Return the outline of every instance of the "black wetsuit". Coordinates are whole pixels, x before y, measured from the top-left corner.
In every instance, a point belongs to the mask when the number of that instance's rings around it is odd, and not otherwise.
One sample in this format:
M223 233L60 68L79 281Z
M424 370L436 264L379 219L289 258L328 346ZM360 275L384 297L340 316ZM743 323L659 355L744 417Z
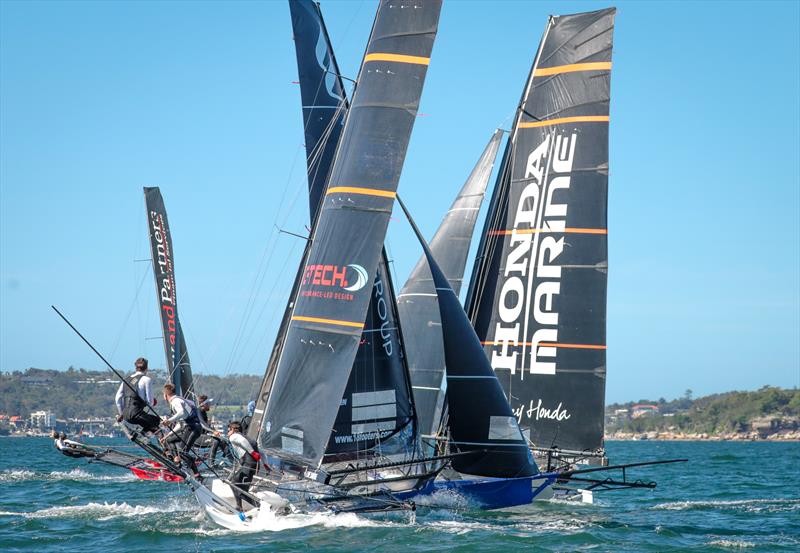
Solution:
M223 456L229 456L229 449L226 441L216 436L208 429L211 428L208 417L208 412L198 408L198 412L203 428L203 434L196 443L200 447L211 447L209 458L214 461L218 450L222 451Z

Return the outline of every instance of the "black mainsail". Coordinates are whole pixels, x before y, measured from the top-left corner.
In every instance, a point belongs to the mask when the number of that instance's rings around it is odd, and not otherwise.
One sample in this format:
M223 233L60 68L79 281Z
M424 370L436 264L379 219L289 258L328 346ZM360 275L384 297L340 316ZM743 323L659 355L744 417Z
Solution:
M603 449L605 377L606 371L607 202L610 78L614 9L550 18L524 91L510 139L509 148L492 201L474 271L467 310L522 428L530 433L530 439L537 447L596 452Z
M373 293L358 350L326 450L326 459L341 458L341 454L364 451L399 433L416 419L402 345L399 321L396 311L395 297L384 250L372 288ZM290 1L303 109L310 199L310 221L315 220L321 195L326 186L347 106L346 95L340 79L338 67L319 7L310 0ZM253 438L259 425L274 376L268 370L257 403ZM414 432L403 432L406 443L414 439ZM295 293L300 283L299 279L294 286Z
M349 110L320 212L314 224L311 247L300 269L301 281L282 342L262 424L261 441L267 448L310 465L318 464L322 460L359 346L373 290L371 285L380 261L382 247L436 32L441 4L437 1L416 5L405 2L384 1L380 3L358 81L358 87Z
M178 314L174 266L174 252L164 202L158 187L145 187L144 191L153 268L160 315L169 381L175 385L177 393L185 396L194 392L190 361Z
M398 296L398 307L400 318L404 325L403 335L419 424L422 434L433 434L437 430L444 402L443 378L445 369L439 309L435 288L426 257L422 255ZM499 129L491 137L474 168L445 215L430 244L430 249L456 295L460 293L464 272L475 225L503 134Z
M452 468L462 473L480 476L510 478L536 475L538 470L496 375L483 352L483 348L455 292L447 280L403 203L398 200L422 245L435 288L440 315L447 384L447 422L450 450L459 454L452 459Z

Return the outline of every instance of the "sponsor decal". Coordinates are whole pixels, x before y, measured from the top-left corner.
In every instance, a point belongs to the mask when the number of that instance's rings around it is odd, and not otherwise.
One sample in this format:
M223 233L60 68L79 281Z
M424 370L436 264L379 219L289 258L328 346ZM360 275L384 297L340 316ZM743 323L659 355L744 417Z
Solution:
M163 214L155 211L150 211L151 235L151 246L153 250L153 259L161 311L162 323L165 340L169 349L169 363L174 364L177 337L177 321L175 285L173 261L171 255L171 246L167 237L168 230L165 223Z
M394 348L392 336L393 325L391 324L389 307L384 296L384 284L380 277L376 276L373 289L375 306L380 323L380 337L382 341L382 346L387 356L390 357L393 355Z
M307 266L301 283L306 289L301 291L301 297L316 297L326 299L332 299L348 301L352 301L354 297L352 293L363 289L368 281L368 273L361 265L353 264L342 266L327 264L313 264Z
M496 300L497 321L491 341L495 344L491 354L491 364L495 370L504 369L524 380L525 374L555 375L556 371L556 347L550 345L558 342L559 314L555 306L561 284L561 266L558 259L564 248L564 237L557 234L565 231L568 204L560 202L569 188L578 134L553 131L545 136L543 141L531 151L525 159L519 194L513 196L509 211L513 216L513 229L505 242L499 295Z
M334 436L334 442L338 444L352 443L364 441L373 441L387 437L394 431L392 430L384 430L380 431L373 431L369 432L345 435L338 435Z
M540 397L534 405L534 399L527 405L523 403L516 408L512 408L514 414L517 418L518 423L523 424L523 416L526 422L545 420L562 421L570 419L571 415L567 409L562 406L564 402L559 402L555 408L547 408L542 405L542 400Z

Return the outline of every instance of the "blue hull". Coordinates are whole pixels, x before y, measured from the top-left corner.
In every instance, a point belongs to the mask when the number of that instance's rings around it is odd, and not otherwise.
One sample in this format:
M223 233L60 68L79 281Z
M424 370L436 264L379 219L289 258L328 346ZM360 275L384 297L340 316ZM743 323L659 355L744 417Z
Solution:
M468 478L460 480L433 480L420 490L396 495L400 499L413 501L430 497L438 493L456 494L464 499L472 507L487 510L515 507L529 504L555 481L557 474L549 473L542 473L531 477L509 478ZM434 500L431 506L436 505Z

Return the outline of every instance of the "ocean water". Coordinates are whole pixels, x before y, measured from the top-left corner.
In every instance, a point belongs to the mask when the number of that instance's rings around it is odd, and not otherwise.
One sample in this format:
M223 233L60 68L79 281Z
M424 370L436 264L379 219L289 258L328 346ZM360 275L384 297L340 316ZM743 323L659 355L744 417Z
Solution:
M295 515L264 520L262 532L243 534L217 528L204 519L184 485L138 480L122 469L63 457L46 438L0 438L0 551L74 551L133 552L150 550L171 552L362 551L400 552L431 551L739 551L800 551L800 443L639 442L608 442L607 449L614 463L680 457L690 458L690 463L637 469L636 477L658 481L656 490L629 490L597 494L593 505L556 501L537 502L526 513L432 510L421 508L413 524L406 514L380 515ZM125 443L99 439L91 443Z

